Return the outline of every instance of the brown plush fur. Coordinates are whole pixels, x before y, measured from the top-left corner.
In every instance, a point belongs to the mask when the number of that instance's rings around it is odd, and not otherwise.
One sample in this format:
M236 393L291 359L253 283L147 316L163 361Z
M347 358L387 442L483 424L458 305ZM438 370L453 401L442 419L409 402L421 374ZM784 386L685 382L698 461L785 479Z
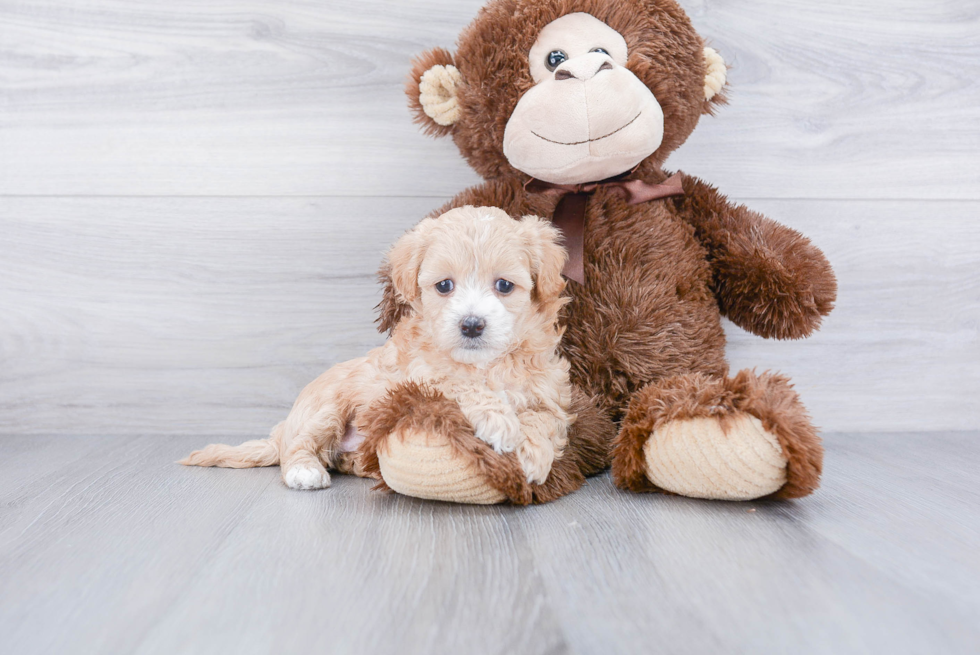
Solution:
M453 126L445 126L437 124L424 113L420 100L420 94L419 81L424 73L431 68L438 65L447 66L454 65L453 55L446 50L439 47L426 52L414 60L411 74L406 82L405 91L409 99L409 106L416 118L415 122L421 125L424 133L433 136L445 136L451 133Z
M761 377L750 371L741 371L734 378L724 379L696 373L669 378L649 385L634 396L613 447L613 475L617 486L634 491L663 491L652 484L646 476L643 447L651 433L672 420L711 417L720 419L722 426L737 413L747 413L760 419L764 428L776 436L788 461L787 484L772 496L781 499L803 497L818 487L822 464L822 447L805 409L785 376L766 372Z
M695 227L695 235L706 248L713 271L713 289L722 313L742 328L765 338L797 339L809 336L819 327L822 318L832 310L837 290L836 279L824 255L803 236L744 206L734 206L713 187L698 179L684 176L685 196L678 201L678 214Z
M460 35L455 56L442 49L430 50L417 58L408 85L410 104L417 119L431 132L444 132L422 112L418 99L418 80L429 65L455 62L465 81L458 95L463 117L450 130L459 150L477 172L487 179L521 174L508 163L502 152L504 128L519 99L533 84L527 62L527 54L541 29L556 18L574 12L589 13L622 34L630 51L628 68L650 88L660 103L665 117L664 144L636 171L641 175L656 171L671 153L687 139L703 113L710 113L712 105L725 102L722 93L708 102L703 97L705 66L702 51L704 42L694 30L682 9L672 0L495 0L482 9L476 19Z
M572 299L564 313L563 355L570 361L572 382L599 402L602 412L619 421L631 402L635 412L651 412L652 390L673 379L694 380L706 389L742 389L746 395L737 405L774 428L790 461L787 484L776 496L803 496L817 486L821 461L819 442L798 399L783 378L742 373L729 380L721 315L756 335L773 338L802 338L812 333L834 306L836 279L824 255L801 234L744 207L734 205L710 185L685 174L683 196L630 206L615 192L600 188L588 201L584 249L585 285L570 284L566 292ZM630 177L655 184L667 179L662 164L692 133L700 117L725 101L723 93L704 101L704 43L674 0L492 0L460 36L456 54L433 50L419 58L408 84L411 107L430 133L450 133L463 156L487 181L461 193L434 214L465 205L497 206L511 215L552 216L558 197L526 192L527 176L510 166L502 150L504 128L520 97L533 85L526 56L542 26L571 12L588 12L623 34L629 49L628 68L653 91L665 114L663 144L630 173ZM429 64L454 61L463 78L458 93L462 116L450 129L437 129L418 104L418 78ZM628 419L615 451L616 482L637 491L653 486L636 478L644 432ZM390 330L408 310L394 295L386 269L381 270L386 289L380 306L380 328ZM693 401L707 396L685 395L684 409Z
M380 479L377 489L387 489L387 485L380 478L378 452L385 449L389 439L397 439L407 431L415 431L434 437L442 436L450 443L458 458L470 464L514 504L523 505L548 502L578 489L584 483L585 477L603 470L608 464L608 444L615 435L611 423L596 411L594 403L577 392L573 394L571 411L579 416L570 429L568 445L563 456L555 460L549 478L541 485L528 484L513 453L500 455L484 442L477 439L457 404L430 387L410 382L395 388L365 411L362 429L365 439L359 448L359 460L365 474Z

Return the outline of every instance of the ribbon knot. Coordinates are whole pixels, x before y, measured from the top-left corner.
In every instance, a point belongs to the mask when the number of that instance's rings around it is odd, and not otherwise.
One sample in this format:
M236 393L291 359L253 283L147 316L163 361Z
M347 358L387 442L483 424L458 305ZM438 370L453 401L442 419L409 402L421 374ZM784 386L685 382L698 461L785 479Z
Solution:
M524 186L527 192L561 196L552 216L552 222L562 234L563 244L568 252L568 259L562 272L564 276L584 285L584 238L586 210L589 196L600 188L608 188L617 192L631 205L635 205L654 200L684 194L681 173L676 173L660 184L653 185L640 180L613 180L570 185L563 185L546 182L531 178Z

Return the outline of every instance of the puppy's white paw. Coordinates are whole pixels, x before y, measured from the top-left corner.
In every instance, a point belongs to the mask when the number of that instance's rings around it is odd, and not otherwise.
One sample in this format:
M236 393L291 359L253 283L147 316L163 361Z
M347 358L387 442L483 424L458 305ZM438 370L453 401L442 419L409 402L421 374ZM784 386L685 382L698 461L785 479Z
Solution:
M543 484L547 478L554 462L554 449L549 447L537 447L526 441L517 450L517 456L528 482L532 484Z
M514 452L521 437L521 426L517 417L513 412L488 412L470 420L474 427L475 436L493 447L496 452L501 453Z
M311 466L298 465L292 467L284 473L283 478L287 486L293 489L302 490L322 489L330 486L330 477L324 468L315 468Z
M515 449L507 443L508 439L503 435L498 432L494 432L476 429L475 436L489 445L499 454L511 452Z

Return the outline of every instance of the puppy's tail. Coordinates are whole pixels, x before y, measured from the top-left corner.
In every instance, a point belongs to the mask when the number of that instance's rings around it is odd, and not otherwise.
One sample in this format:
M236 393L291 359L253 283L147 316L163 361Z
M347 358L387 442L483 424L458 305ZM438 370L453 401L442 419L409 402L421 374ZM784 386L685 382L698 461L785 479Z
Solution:
M270 438L266 439L248 441L238 446L233 446L222 444L212 444L200 450L194 451L178 463L183 465L190 466L237 468L248 468L278 465L280 460L278 443L281 424L275 427Z

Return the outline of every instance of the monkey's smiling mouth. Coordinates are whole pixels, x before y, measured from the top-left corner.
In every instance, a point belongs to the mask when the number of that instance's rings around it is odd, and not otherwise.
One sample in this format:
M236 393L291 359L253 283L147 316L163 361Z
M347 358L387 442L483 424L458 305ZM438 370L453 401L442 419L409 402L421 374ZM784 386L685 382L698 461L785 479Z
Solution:
M638 119L642 113L641 111L625 124L609 133L599 137L575 142L563 142L550 139L543 136L533 131L530 132L537 137L548 142L560 145L579 145L598 141L609 137L621 131L630 125Z

